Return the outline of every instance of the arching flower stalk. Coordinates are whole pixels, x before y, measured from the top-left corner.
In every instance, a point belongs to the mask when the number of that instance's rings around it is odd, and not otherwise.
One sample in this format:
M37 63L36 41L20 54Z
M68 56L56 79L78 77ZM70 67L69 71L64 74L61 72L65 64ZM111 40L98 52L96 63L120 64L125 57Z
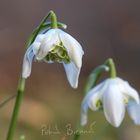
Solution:
M19 84L18 86L16 99L10 124L7 136L7 140L13 140L14 136L14 132L16 127L20 107L22 100L25 87L25 82L27 77L30 75L31 71L32 63L33 59L38 60L38 61L42 60L46 62L59 62L63 64L69 81L72 87L75 88L78 86L78 79L80 72L80 71L82 64L82 57L84 53L80 44L70 35L59 29L57 27L66 28L66 25L58 22L55 13L51 10L49 13L43 20L40 24L34 31L31 35L28 41L26 46L27 50L25 54L23 62L22 73L19 80ZM50 22L47 22L48 18L50 18Z

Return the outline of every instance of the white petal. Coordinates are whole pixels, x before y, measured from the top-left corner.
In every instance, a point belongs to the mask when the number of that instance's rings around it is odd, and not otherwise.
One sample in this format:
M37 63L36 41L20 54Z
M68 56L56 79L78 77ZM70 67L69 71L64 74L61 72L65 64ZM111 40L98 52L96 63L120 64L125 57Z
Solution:
M32 47L33 52L36 56L40 48L41 43L39 42L35 42L31 45Z
M97 102L99 101L102 102L102 95L106 86L106 80L104 81L98 85L94 87L91 91L89 91L87 98L90 98L86 100L88 100L88 106L94 111L96 111L100 108L97 106Z
M140 125L140 104L138 104L134 101L129 101L128 106L127 105L128 112L131 118L136 125Z
M99 100L101 95L100 94L102 90L102 88L104 84L104 82L103 82L99 84L89 91L85 97L82 103L83 108L86 108L88 105L89 107L90 101L93 101L95 105L96 103L96 101ZM91 107L92 110L96 110L96 107L94 108ZM93 98L95 95L96 98L95 99ZM92 97L93 100L91 100Z
M120 79L119 86L119 87L121 91L122 92L129 98L134 99L138 104L140 102L139 95L137 91L126 81Z
M111 82L108 86L108 87L103 95L103 107L105 116L109 123L110 123L115 127L119 127L124 117L125 111L125 107L123 99L123 96L118 88L117 84L116 86L114 82L113 85Z
M101 96L100 92L103 88L104 84L105 81L101 83L96 86L88 92L83 101L82 104L81 119L81 125L86 125L87 121L87 119L88 107L89 107L93 110L97 110L96 103L100 98ZM95 94L96 96L96 97L94 100L93 97ZM90 105L91 103L89 102L92 102L92 106Z
M64 46L68 51L68 54L73 62L75 63L78 68L80 68L82 64L82 57L84 53L84 52L81 46L77 40L75 39L70 35L63 31L59 29L58 32L60 36L60 38Z
M44 40L45 34L38 34L36 37L34 42L42 42L43 38Z
M82 109L81 113L81 117L80 124L83 126L87 124L88 116L88 112L87 114L88 108L86 112L85 113Z
M73 88L77 88L78 86L78 81L80 72L80 68L77 68L73 62L69 63L71 64L67 64L63 63L64 67L67 77L68 80L70 84Z
M32 66L32 62L34 55L34 53L31 45L27 50L24 56L23 62L22 73L22 77L24 78L28 78L26 77L30 76Z
M43 40L39 43L41 43L39 51L37 55L36 56L38 60L42 60L48 53L50 51L56 46L54 45L58 45L60 42L59 35L58 37L57 29L52 29L48 30L44 35L44 37Z

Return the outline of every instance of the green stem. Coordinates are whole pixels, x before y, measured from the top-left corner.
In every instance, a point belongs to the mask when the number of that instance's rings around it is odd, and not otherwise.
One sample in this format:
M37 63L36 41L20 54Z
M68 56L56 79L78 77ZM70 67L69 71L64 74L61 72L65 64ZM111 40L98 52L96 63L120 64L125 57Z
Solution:
M8 132L7 139L5 140L13 140L15 128L16 128L18 116L20 108L20 107L22 100L25 87L25 79L21 78L19 81L19 83L17 91L17 95L15 104L11 120Z
M116 78L116 71L115 64L112 58L111 58L107 59L108 60L104 63L109 67L110 71L110 77L112 78Z
M59 22L57 22L58 29L59 28L67 29L65 28L67 28L67 25L63 23ZM45 23L42 27L43 27L42 31L43 30L46 28L51 27L52 22L51 24L51 22L49 22Z
M50 11L47 16L42 20L38 27L34 30L29 38L29 40L27 42L26 46L29 47L34 41L36 37L39 33L41 30L42 32L42 27L44 30L44 25L49 17L50 17L51 13ZM47 25L46 28L48 27Z
M67 27L67 25L63 23L59 22L57 22L57 26L60 28L66 29Z
M34 30L29 38L29 39L26 46L29 47L34 41L36 37L39 33L41 31L46 28L50 27L53 28L57 28L59 26L65 28L66 28L66 25L62 23L57 23L57 18L54 12L52 11L50 11L46 17L42 20L38 27ZM46 23L46 21L49 19L47 18L51 18L51 22L50 23Z
M56 14L52 11L50 11L51 24L51 28L54 28L52 29L58 28L57 23L57 19Z
M79 132L78 132L74 134L74 136L73 140L78 140L80 137L81 136Z
M75 132L74 135L73 140L79 140L81 135L81 131L83 130L83 127L79 125L77 128L79 129L76 130L76 134Z
M89 93L87 92L94 87L97 83L97 82L99 79L103 71L108 71L109 69L109 67L103 64L103 65L98 66L97 68L92 71L88 78L87 82L85 86L85 93Z

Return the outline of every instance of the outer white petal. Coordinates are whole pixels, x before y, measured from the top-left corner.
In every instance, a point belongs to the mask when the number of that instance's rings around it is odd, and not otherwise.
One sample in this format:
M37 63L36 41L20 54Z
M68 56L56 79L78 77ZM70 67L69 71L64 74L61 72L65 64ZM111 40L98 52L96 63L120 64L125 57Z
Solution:
M38 34L36 37L34 42L40 42L41 43L45 36L45 34Z
M33 51L32 46L28 48L24 56L23 62L22 73L22 77L24 78L28 78L26 77L30 76L32 65L32 61L34 56L34 52Z
M41 43L39 42L35 42L31 45L32 47L32 49L35 56L38 52L40 48Z
M97 102L100 101L102 102L102 96L107 85L107 80L104 81L92 89L89 93L89 95L91 97L89 97L90 99L89 98L88 105L93 111L97 111L99 108L97 106ZM90 95L91 92L92 95L91 96Z
M68 80L70 84L73 88L77 88L78 84L78 81L80 72L80 68L77 68L75 64L72 62L69 64L67 64L63 63L64 67L67 77Z
M39 60L42 60L48 53L50 51L56 46L54 45L58 45L60 42L59 35L58 37L57 29L51 29L49 30L45 33L43 38L41 42L39 43L41 43L39 51L37 55L36 54L36 58Z
M88 116L88 107L86 111L83 111L82 109L81 113L81 117L80 124L83 126L87 124Z
M124 117L125 111L125 107L122 93L120 91L118 88L118 87L115 81L112 80L114 79L110 80L110 83L107 88L104 94L103 95L103 107L105 116L109 123L110 123L115 127L119 127Z
M84 53L84 52L81 46L77 40L75 39L70 35L63 31L59 29L58 28L58 33L60 37L60 39L62 42L64 46L68 51L68 54L73 62L75 63L78 68L80 68L82 64L82 57Z
M134 101L129 101L128 106L127 105L128 112L131 118L136 125L140 125L140 104L138 104Z
M81 125L86 125L87 123L87 117L88 109L89 107L94 110L97 110L96 103L101 97L101 94L100 94L103 88L105 81L96 86L88 92L83 101L82 104L81 119ZM95 94L96 98L94 99L93 97ZM91 103L89 102L92 102L92 106L90 105ZM93 106L95 107L92 107Z
M118 79L119 85L119 89L120 87L121 92L123 92L126 97L133 99L138 103L140 102L139 95L137 91L126 81L123 80L119 78L118 77L119 81Z

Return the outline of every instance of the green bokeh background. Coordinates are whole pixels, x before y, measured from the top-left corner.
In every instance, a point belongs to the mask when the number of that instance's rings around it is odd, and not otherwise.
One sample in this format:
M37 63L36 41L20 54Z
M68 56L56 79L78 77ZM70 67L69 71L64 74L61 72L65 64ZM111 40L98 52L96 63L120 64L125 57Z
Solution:
M19 140L20 135L25 135L26 140L70 140L73 135L64 137L67 133L67 126L71 125L73 132L76 128L77 122L79 121L80 107L84 95L83 90L88 75L94 68L105 61L108 57L112 57L115 60L119 76L128 81L140 92L140 75L139 77L140 68L140 7L139 9L140 1L138 0L76 0L10 0L0 0L0 101L16 93L19 74L21 70L22 61L25 50L25 43L33 29L37 26L42 19L47 14L49 10L54 10L58 16L58 20L67 24L68 25L67 32L74 36L81 44L85 52L83 60L83 65L80 76L79 82L79 86L77 90L72 89L68 83L64 71L63 66L59 64L34 63L31 76L27 80L25 93L19 117L18 125L16 131L14 140ZM140 140L140 127L134 125L126 113L126 116L122 124L118 129L114 128L107 123L102 112L90 112L88 125L84 129L89 130L92 124L95 123L92 128L95 133L87 134L82 134L81 140ZM0 110L0 140L5 140L8 127L14 103L14 99L1 109ZM56 130L55 125L59 130L61 134L42 135L42 126L50 127L52 132Z

